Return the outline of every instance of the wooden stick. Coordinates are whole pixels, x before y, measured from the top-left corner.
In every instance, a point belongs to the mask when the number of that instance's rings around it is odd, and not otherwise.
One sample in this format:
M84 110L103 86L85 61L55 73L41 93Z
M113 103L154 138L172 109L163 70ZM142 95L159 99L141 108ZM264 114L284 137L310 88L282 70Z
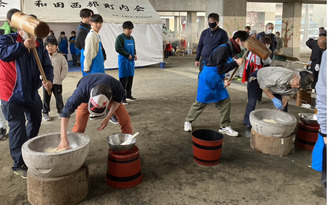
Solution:
M44 70L43 68L40 60L35 47L32 50L37 63L38 67L44 83L48 82L47 81L46 74L45 76ZM48 95L51 95L51 90L47 90Z
M230 77L229 81L231 81L233 77L237 71L239 67L239 66L235 68L231 76ZM244 60L245 59L247 54L249 51L248 49L247 49L242 58Z

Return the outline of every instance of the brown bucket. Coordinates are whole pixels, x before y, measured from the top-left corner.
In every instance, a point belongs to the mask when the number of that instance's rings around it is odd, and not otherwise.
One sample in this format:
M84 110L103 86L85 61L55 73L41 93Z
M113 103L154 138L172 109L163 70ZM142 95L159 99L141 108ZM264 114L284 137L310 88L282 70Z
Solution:
M206 129L200 129L192 132L193 150L193 156L196 163L207 166L212 166L218 164L220 159L222 149L223 135L220 133L212 130Z
M304 123L301 121L299 121L298 126L296 138L296 146L302 149L312 151L316 142L318 138L318 132L319 128L320 128L318 124L312 125L308 125Z
M106 180L107 184L113 187L118 188L128 188L133 187L137 185L142 181L141 164L139 156L139 150L137 146L134 146L129 152L122 154L113 151L113 150L109 149L107 175Z

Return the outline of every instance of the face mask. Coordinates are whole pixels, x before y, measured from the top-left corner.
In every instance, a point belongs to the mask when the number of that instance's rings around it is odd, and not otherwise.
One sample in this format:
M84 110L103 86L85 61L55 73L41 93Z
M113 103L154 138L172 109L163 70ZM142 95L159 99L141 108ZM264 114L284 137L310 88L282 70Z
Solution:
M274 31L272 29L268 29L267 32L267 34L270 34Z
M215 28L217 25L217 23L216 22L212 23L208 22L209 27L211 28Z

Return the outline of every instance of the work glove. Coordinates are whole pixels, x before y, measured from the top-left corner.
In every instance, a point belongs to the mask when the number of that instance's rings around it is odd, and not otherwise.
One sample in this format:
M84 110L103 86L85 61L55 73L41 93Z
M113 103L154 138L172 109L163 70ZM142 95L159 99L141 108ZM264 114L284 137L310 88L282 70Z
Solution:
M314 69L316 70L314 71L319 71L320 69L320 68L319 64L316 64Z
M86 73L90 72L90 68L85 68L82 70Z
M282 110L284 108L281 101L277 98L273 98L272 101L274 105L277 109Z

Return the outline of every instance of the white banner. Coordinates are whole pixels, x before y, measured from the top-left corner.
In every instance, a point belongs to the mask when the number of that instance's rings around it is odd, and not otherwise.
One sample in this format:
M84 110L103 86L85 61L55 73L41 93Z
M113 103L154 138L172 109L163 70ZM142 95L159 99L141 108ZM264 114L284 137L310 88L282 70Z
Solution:
M122 23L127 20L129 20L135 23L161 24L161 19L148 0L97 0L95 1L85 0L23 0L23 12L27 14L33 14L37 16L40 20L47 22L80 22L81 20L79 13L81 9L86 8L93 10L95 14L100 14L103 18L105 23Z
M7 12L11 9L15 8L20 10L21 9L21 5L20 0L0 0L0 21L6 21L7 19L6 14L7 16Z

